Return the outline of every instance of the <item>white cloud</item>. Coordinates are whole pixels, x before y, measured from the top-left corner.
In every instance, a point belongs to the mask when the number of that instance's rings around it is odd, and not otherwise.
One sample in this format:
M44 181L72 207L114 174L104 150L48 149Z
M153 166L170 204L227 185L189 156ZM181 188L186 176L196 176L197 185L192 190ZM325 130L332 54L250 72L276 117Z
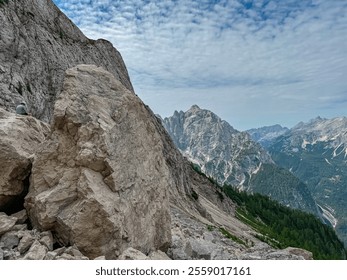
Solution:
M165 116L169 115L176 109L185 109L195 103L215 111L237 128L241 129L278 122L290 126L301 120L309 119L318 115L330 117L336 114L345 114L341 102L347 94L347 59L345 54L347 47L347 2L338 0L324 1L299 0L209 1L190 1L186 0L164 1L126 0L122 1L100 0L55 0L59 7L91 38L104 38L110 40L121 53L128 68L136 92L156 112Z

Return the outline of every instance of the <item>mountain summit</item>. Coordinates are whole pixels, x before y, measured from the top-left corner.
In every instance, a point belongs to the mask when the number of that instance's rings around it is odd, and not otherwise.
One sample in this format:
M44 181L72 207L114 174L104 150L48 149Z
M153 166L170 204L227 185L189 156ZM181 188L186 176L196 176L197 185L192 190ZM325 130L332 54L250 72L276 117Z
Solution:
M304 183L294 176L288 171L275 165L269 153L259 144L251 139L251 137L248 133L239 131L235 129L228 123L209 110L201 109L195 104L187 111L174 112L173 116L164 119L163 123L176 145L185 157L195 164L208 176L212 177L220 184L228 184L242 190L246 190L250 192L258 192L271 197L285 205L311 212L319 216L317 207L308 190Z
M177 147L181 150L183 154L193 162L198 164L206 175L214 177L220 184L228 183L236 186L245 187L249 185L249 180L252 174L256 173L262 163L272 163L271 157L260 145L253 141L247 133L238 131L225 121L209 110L201 109L195 104L187 111L175 112L173 116L169 118L165 118L163 122Z

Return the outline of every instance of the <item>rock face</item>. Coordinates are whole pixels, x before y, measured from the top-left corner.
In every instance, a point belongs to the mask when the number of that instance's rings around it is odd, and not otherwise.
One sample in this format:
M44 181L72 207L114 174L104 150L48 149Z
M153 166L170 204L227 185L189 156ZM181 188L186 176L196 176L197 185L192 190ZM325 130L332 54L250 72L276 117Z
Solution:
M195 164L195 168L199 169L208 176L213 177L221 186L225 183L250 192L256 192L269 196L287 206L294 208L303 210L314 214L320 216L317 206L310 193L306 185L299 180L288 171L275 165L269 153L257 143L253 141L248 133L235 130L231 125L221 119L211 111L200 108L194 104L187 112L175 112L173 116L163 120L163 123L176 145L180 150L189 160Z
M23 207L23 205L16 205L27 193L29 185L29 176L31 171L32 159L33 155L49 133L49 126L46 124L30 116L20 116L6 111L0 108L0 211L12 212L16 210L15 207Z
M0 20L1 24L0 35L0 107L13 112L20 101L24 100L35 118L47 121L51 119L54 101L61 91L65 70L79 64L94 64L103 67L113 74L127 89L132 90L132 86L129 79L127 71L120 54L110 43L104 40L91 40L85 37L82 33L54 4L51 0L12 0L0 5Z
M347 117L342 117L330 119L324 119L319 117L306 123L300 123L294 127L288 132L276 140L273 145L269 147L269 151L278 165L289 170L304 182L306 183L319 206L325 218L335 229L338 235L345 245L347 244L347 208L346 204L347 194L346 181L347 183L347 165L346 161L347 149Z
M36 155L32 171L30 192L26 198L26 206L33 225L41 230L52 230L59 238L60 243L65 245L74 244L90 259L104 254L108 258L116 258L125 248L132 247L146 253L158 249L166 250L171 241L169 202L169 191L170 183L167 179L169 172L162 153L163 148L161 138L152 122L149 112L140 100L128 90L108 72L95 66L81 65L67 71L63 90L55 105L52 134L42 149Z

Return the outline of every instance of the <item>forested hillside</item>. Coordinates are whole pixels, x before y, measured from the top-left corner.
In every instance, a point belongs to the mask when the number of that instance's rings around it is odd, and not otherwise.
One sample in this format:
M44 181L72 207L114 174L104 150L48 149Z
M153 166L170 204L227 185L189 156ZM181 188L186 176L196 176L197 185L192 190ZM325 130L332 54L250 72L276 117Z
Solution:
M317 217L311 214L284 206L268 197L260 194L250 194L225 184L222 188L213 178L209 177L207 178L219 188L221 192L217 191L221 200L223 200L223 193L231 199L237 204L236 217L240 220L249 225L259 233L255 236L259 239L266 242L276 248L282 249L288 247L296 247L305 249L313 253L314 259L337 259L346 259L347 251L342 241L340 241L332 227L322 223ZM198 169L196 165L192 164L192 168L201 175L207 176Z
M334 230L321 222L313 214L308 214L299 210L295 210L285 207L265 196L258 194L250 194L236 190L230 186L226 185L222 188L225 194L238 204L237 217L244 222L250 225L260 233L257 237L275 247L281 248L292 247L297 247L305 249L312 252L314 259L346 259L346 251L342 243L338 238Z

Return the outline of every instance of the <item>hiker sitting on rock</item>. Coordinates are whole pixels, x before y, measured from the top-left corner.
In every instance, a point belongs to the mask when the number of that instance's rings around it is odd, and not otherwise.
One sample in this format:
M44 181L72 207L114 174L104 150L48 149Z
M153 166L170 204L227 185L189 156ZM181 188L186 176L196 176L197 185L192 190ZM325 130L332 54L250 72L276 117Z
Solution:
M16 114L21 115L29 115L27 107L25 102L21 102L16 108Z

